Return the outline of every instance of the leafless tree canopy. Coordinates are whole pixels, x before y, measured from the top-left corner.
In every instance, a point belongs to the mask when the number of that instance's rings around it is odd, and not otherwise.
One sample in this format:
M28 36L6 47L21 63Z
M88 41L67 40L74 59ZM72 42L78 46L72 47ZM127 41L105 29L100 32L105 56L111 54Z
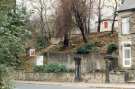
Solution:
M59 6L57 11L56 26L57 31L58 29L57 36L58 37L63 37L65 33L68 33L70 29L71 23L71 17L72 19L71 12L71 5L70 7L71 3L70 5L71 1L70 3L71 0L61 0L60 2L60 6Z
M87 34L91 33L90 32L90 24L93 12L92 14L92 12L93 4L94 0L88 0L90 1L86 0L61 0L60 2L61 4L59 8L58 9L58 15L56 21L57 25L55 26L57 26L57 30L58 30L57 36L62 37L68 34L68 33L71 29L71 24L73 24L72 21L74 22L77 28L79 28L82 34L84 42L87 43L86 33Z
M31 5L33 9L32 12L33 15L34 13L33 19L32 17L33 23L31 24L35 23L34 26L35 27L36 25L36 28L33 29L39 30L38 33L39 31L41 38L42 36L42 40L45 46L46 47L53 34L54 29L53 31L51 24L55 24L53 22L52 23L50 19L51 15L49 18L48 13L50 10L50 8L55 8L51 5L48 5L48 2L51 3L54 1L52 0L49 1L45 0L30 0Z

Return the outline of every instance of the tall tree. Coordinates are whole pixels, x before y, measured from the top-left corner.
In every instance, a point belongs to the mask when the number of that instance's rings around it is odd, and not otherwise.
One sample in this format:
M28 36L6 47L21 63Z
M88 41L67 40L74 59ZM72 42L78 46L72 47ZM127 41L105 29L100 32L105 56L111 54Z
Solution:
M25 43L27 39L27 38L30 34L30 32L27 28L27 15L25 11L25 9L20 9L16 8L15 10L12 10L8 12L8 13L3 16L6 19L4 20L3 20L1 25L0 28L0 44L1 42L0 47L0 64L4 64L8 66L13 66L15 67L20 66L21 62L22 62L20 58L21 55L25 53Z
M88 34L90 33L91 27L91 22L94 18L94 6L95 0L88 0L87 3L87 17L86 26L87 28L85 33Z
M84 42L86 43L88 42L86 34L88 34L90 31L90 25L93 12L92 14L92 12L93 4L94 0L90 0L89 2L86 0L61 0L61 4L58 10L57 23L57 27L58 33L57 35L61 36L65 36L64 38L67 39L67 38L69 39L69 37L66 37L69 35L67 35L70 30L69 26L71 26L71 23L74 22L75 26L80 30L83 37ZM67 42L68 40L67 40L66 43L69 43Z
M87 40L87 36L86 38L85 32L87 29L86 25L87 21L87 9L86 0L72 0L72 7L73 13L77 27L79 28L82 34L84 42L87 43L88 41Z
M41 31L39 31L41 35L42 40L41 40L44 47L44 48L48 46L49 42L49 39L50 41L52 34L51 36L51 31L52 29L50 27L50 22L48 20L49 16L48 18L48 12L50 7L48 7L48 3L52 2L51 1L49 2L45 0L31 0L31 4L33 9L32 11L35 15L36 14L34 18L33 19L37 18L35 17L40 17L38 18L39 20L39 21L35 23L38 23L39 27L38 25L38 29Z
M112 16L111 21L112 19L111 32L113 34L115 30L115 23L117 20L116 19L117 15L117 11L120 4L121 6L121 1L123 0L105 0L108 2L105 2L110 4L106 4L105 7L110 8L111 11L112 9L112 14L111 14Z
M12 9L16 7L15 6L16 2L15 4L16 0L0 0L0 18L1 16L0 20L0 24L1 26L2 22L5 18L4 16Z
M57 36L60 37L64 37L64 42L63 45L64 43L63 47L65 48L69 47L69 33L71 29L71 25L72 23L71 18L72 20L71 11L71 0L61 0L60 5L58 8L58 12L56 20L57 25L56 23L56 27L58 31Z
M97 31L100 32L101 28L101 0L99 0L98 3L98 26Z
M113 19L111 31L113 35L115 28L115 23L117 15L118 3L118 1L117 0L113 0L115 1L114 9L113 13L114 11L113 15Z
M103 13L102 12L105 6L105 1L107 0L98 0L97 5L97 12L98 22L97 31L100 32L101 30L101 26Z

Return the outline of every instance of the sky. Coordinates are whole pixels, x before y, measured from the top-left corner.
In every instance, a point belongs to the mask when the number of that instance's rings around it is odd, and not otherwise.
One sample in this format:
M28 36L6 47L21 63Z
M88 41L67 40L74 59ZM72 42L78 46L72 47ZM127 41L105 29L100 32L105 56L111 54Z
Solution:
M24 3L24 5L28 8L26 9L30 11L34 9L34 7L33 6L34 4L34 6L39 7L40 5L39 4L39 0L17 0L17 5L21 4L19 3ZM47 14L50 15L55 13L56 3L53 3L59 0L44 0L47 7L46 6L47 10ZM106 17L111 16L113 12L112 10L114 10L110 7L107 7L103 9L102 12L103 16ZM114 0L105 0L105 5L111 5L115 4ZM117 0L119 1L121 0ZM33 4L32 6L32 2Z
M38 8L35 9L35 7L41 8L40 7L39 0L17 0L17 5L20 5L21 3L25 4L23 5L26 6L27 10L30 11L34 11L34 13L32 14L30 19L36 19L40 18L38 13L40 12L36 9ZM57 8L57 4L58 0L45 0L45 3L47 11L47 16L55 15L55 9ZM102 18L104 18L112 16L113 11L112 7L104 7L106 8L102 9L102 16L103 14ZM105 0L105 5L114 5L115 4L114 0ZM96 25L95 23L97 20L97 16L95 16L95 20L94 18L92 25L93 23L92 27L93 25L93 29Z

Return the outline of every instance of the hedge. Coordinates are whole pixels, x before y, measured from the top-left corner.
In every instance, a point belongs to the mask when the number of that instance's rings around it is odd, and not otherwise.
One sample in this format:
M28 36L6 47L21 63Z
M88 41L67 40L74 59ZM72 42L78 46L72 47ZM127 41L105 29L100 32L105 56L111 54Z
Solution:
M59 64L46 64L42 66L34 66L33 71L35 72L48 73L58 73L67 72L67 67L66 69L65 65Z

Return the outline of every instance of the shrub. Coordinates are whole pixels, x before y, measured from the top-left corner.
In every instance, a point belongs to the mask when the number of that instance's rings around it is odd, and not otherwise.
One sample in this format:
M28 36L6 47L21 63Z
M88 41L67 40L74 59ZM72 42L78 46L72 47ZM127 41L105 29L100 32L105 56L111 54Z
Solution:
M44 72L44 66L34 66L34 70L33 68L34 72Z
M116 44L112 43L113 44L109 44L107 49L107 53L111 53L115 52L118 48Z
M13 89L14 88L12 78L12 74L10 73L12 73L10 69L3 65L0 65L0 89Z
M90 43L86 43L88 44L82 45L84 46L77 49L77 54L87 54L91 52L93 52L97 50L97 48L94 44Z
M44 42L42 37L40 36L37 37L36 48L39 49L43 49L45 46L45 42Z
M65 66L66 65L58 64L45 64L47 65L39 66L35 66L34 68L34 72L38 72L49 73L56 73L67 72L67 70Z
M88 54L89 52L89 50L85 48L81 47L82 48L77 49L77 54Z

